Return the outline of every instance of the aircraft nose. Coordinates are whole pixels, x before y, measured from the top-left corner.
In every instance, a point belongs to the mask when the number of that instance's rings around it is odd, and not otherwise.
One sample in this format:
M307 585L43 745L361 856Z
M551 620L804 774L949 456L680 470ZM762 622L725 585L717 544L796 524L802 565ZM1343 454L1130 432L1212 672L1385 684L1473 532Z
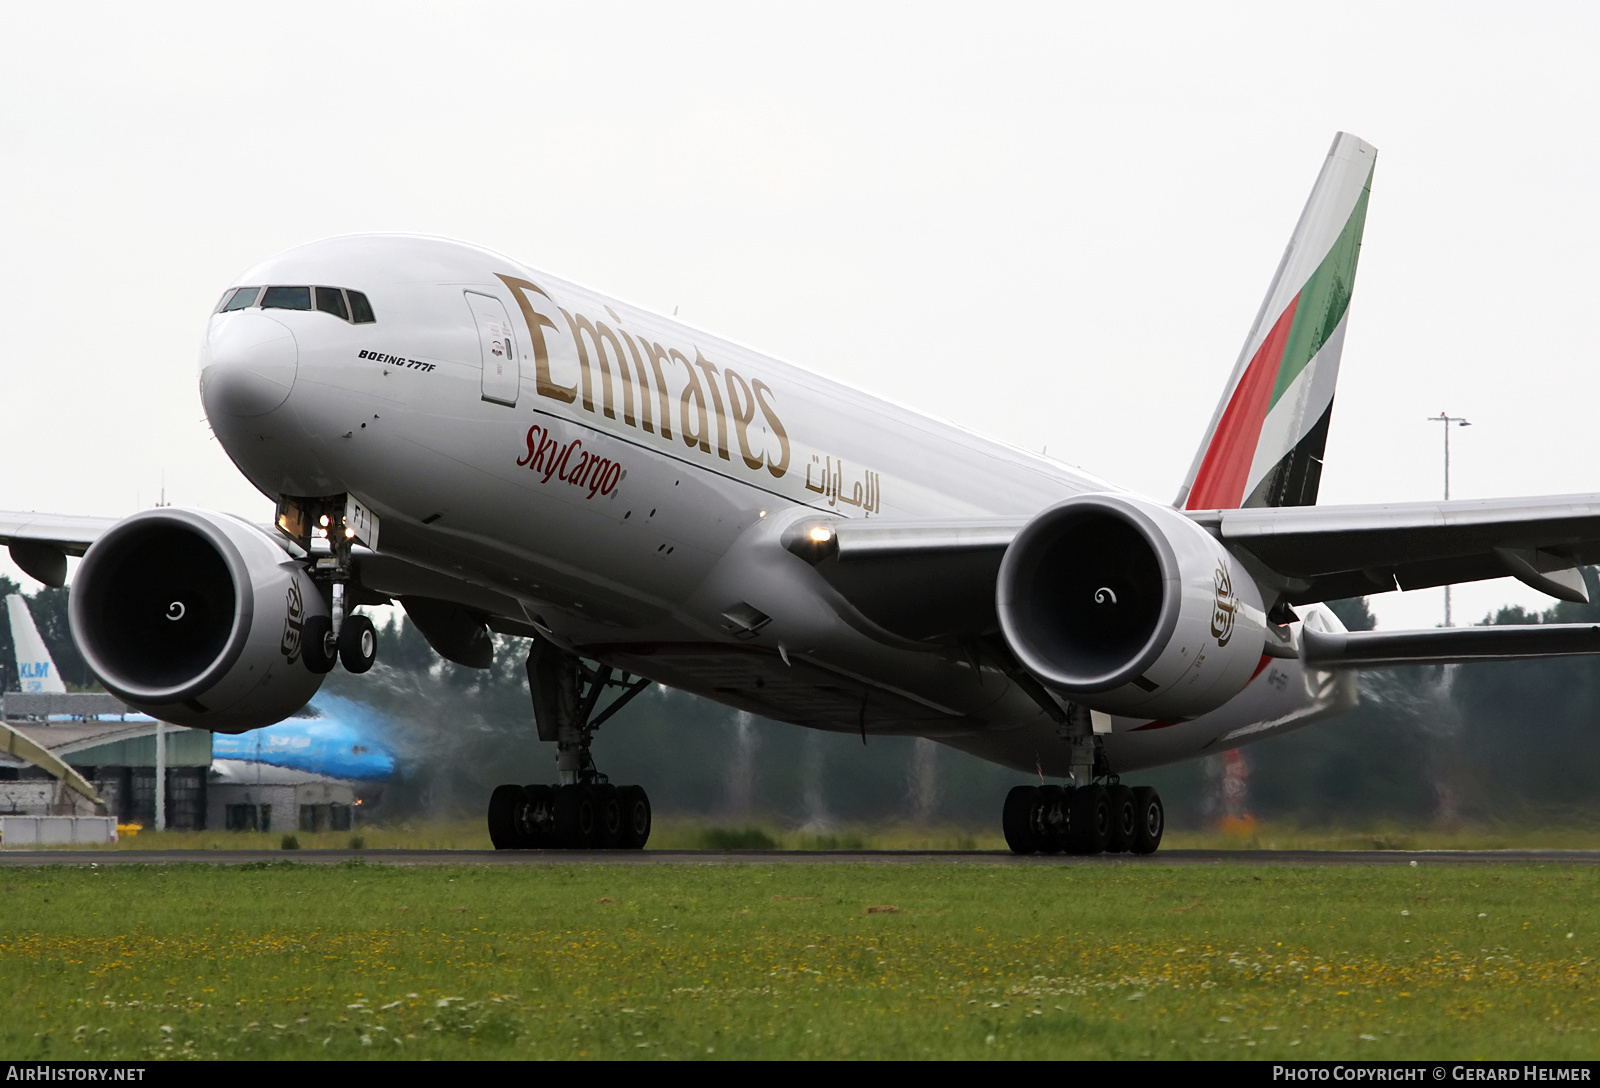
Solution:
M201 396L208 415L216 411L236 417L260 416L280 406L288 397L297 376L298 348L292 332L283 324L260 313L244 312L217 314L208 333L202 357Z

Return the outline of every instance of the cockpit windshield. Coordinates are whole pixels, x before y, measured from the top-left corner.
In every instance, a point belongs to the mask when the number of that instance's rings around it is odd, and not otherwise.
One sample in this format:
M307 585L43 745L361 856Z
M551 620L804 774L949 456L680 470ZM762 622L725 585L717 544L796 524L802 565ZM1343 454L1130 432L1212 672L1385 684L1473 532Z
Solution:
M261 291L260 287L245 287L236 289L226 296L219 312L227 312L251 307L255 305Z
M300 286L274 286L266 288L261 304L262 308L272 308L302 310L311 310L311 288Z
M318 286L237 287L225 295L215 312L229 312L251 308L320 311L354 324L375 323L375 315L368 299L362 292L336 287Z
M332 314L343 320L350 320L343 293L341 289L320 286L315 288L316 304L316 309Z

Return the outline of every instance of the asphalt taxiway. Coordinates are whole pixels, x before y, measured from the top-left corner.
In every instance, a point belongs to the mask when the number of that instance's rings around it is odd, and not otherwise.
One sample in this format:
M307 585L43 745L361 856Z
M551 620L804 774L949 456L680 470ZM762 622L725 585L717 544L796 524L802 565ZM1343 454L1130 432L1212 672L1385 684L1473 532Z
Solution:
M348 850L34 850L15 848L0 850L0 867L204 864L235 865L287 862L302 864L340 864L358 860L368 864L403 866L478 865L504 866L601 865L799 865L1173 866L1234 865L1260 866L1443 865L1514 865L1533 864L1600 865L1600 850L1441 850L1437 851L1193 850L1176 849L1145 856L1117 855L1080 856L1064 855L1017 856L1004 851L914 851L646 850L642 851Z

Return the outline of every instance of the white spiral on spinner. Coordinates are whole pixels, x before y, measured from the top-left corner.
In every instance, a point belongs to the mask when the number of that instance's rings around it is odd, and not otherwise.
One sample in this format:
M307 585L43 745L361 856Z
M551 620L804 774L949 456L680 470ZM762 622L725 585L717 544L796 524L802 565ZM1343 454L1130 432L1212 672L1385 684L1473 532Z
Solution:
M1094 601L1098 604L1117 604L1118 602L1115 592L1110 587L1099 587L1094 594Z
M166 618L170 621L177 621L182 619L186 612L186 608L181 601L173 601L168 607L166 611Z

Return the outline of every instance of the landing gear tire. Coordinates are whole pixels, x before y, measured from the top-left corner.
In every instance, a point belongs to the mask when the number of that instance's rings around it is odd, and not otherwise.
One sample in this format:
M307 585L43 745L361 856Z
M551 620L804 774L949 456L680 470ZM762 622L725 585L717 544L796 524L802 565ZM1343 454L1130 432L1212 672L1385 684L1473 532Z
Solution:
M646 791L640 786L627 786L618 788L619 802L622 818L622 831L618 846L624 849L642 849L648 840L652 824L652 812Z
M559 848L586 850L597 847L597 807L593 788L585 785L574 785L557 788L554 807L554 826L556 843Z
M1071 794L1067 849L1069 853L1080 855L1093 855L1105 851L1111 834L1111 808L1105 787L1091 784L1076 788Z
M650 836L652 820L651 806L644 788L637 786L618 787L605 784L578 784L559 786L534 784L498 786L491 795L488 811L488 830L495 849L642 849Z
M1038 804L1033 820L1038 852L1046 854L1060 853L1067 846L1070 821L1070 803L1071 793L1059 785L1037 786Z
M522 844L517 825L518 809L522 801L523 788L515 785L500 785L493 791L489 803L487 821L491 841L497 850L521 848Z
M1015 786L1009 793L1004 804L1002 820L1004 837L1012 852L1020 856L1038 852L1041 847L1036 815L1040 806L1039 786Z
M1110 834L1106 849L1109 853L1124 853L1133 850L1137 826L1137 807L1134 788L1121 785L1107 786L1111 819Z
M344 621L338 642L338 657L345 670L353 674L361 674L371 669L376 659L377 651L375 627L370 619L364 615L352 615Z
M619 788L608 784L593 787L596 807L596 831L597 845L603 849L620 849L623 832L623 816Z
M331 672L337 660L338 650L332 639L332 620L325 616L314 616L305 623L302 633L301 656L308 670L319 675Z
M1136 820L1131 851L1136 854L1145 855L1155 852L1159 846L1164 832L1164 807L1157 791L1150 787L1137 787L1133 789Z
M553 788L542 784L530 784L521 788L517 822L522 848L531 849L550 848L553 844Z

